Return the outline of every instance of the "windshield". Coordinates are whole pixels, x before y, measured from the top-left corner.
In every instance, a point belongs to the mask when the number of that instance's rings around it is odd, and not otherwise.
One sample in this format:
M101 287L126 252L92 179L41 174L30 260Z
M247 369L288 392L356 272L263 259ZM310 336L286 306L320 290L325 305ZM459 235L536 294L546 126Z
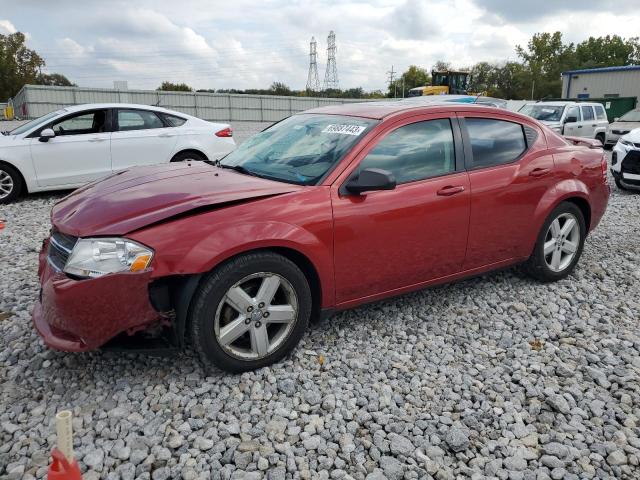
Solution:
M63 112L59 110L47 114L20 126L10 132L11 135L18 135L26 132L40 125L45 123L56 116Z
M640 122L640 110L631 110L621 117L618 121L627 122Z
M220 166L239 170L245 173L284 182L305 185L317 184L344 156L377 121L369 119L343 116L312 114L300 114L288 118L261 132L242 144L220 162Z
M555 106L540 104L530 104L523 106L519 112L541 121L559 122L565 107L565 105Z

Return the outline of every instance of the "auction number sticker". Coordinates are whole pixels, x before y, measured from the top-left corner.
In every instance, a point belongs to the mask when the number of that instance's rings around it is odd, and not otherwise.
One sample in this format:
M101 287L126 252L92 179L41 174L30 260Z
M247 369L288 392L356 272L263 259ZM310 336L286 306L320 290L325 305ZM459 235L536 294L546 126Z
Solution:
M366 128L365 126L345 124L329 124L321 133L331 133L347 135L352 135L357 136L361 134Z

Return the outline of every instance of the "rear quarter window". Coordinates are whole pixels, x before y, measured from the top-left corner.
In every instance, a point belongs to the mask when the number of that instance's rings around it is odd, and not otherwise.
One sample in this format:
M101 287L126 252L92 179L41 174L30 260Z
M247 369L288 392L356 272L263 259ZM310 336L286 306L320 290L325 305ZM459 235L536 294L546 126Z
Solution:
M527 148L527 141L522 124L503 120L480 118L466 118L465 122L472 153L472 168L481 168L510 163L518 159Z
M182 126L185 122L186 124L187 119L174 115L166 114L162 114L162 116L165 122L171 127L177 127Z

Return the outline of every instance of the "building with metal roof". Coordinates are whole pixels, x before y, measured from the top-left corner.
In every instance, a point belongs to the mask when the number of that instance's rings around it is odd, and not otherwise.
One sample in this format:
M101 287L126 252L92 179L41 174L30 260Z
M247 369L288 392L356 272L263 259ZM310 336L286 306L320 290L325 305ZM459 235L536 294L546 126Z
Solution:
M631 65L568 71L562 73L562 98L592 99L597 98L640 97L640 65Z

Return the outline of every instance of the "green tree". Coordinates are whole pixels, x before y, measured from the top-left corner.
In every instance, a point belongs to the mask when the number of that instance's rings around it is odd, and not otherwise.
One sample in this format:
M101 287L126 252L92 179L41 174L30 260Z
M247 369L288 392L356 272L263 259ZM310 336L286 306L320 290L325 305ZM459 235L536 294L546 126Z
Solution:
M0 100L5 100L13 96L26 84L35 83L40 68L45 65L44 60L34 51L26 47L24 34L20 32L7 35L0 35Z
M36 85L61 86L78 86L73 83L65 76L61 74L55 73L50 74L38 74L35 81Z
M272 83L269 89L269 94L276 95L278 95L289 96L293 94L292 90L285 84L277 81Z
M173 91L192 92L193 90L191 87L184 83L174 83L167 81L163 81L161 86L156 89L158 91Z
M608 36L598 38L590 37L586 40L578 44L575 49L575 61L577 68L592 68L627 65L634 63L637 59L638 39L634 38L626 40L616 35Z
M410 89L417 87L429 85L431 78L426 69L419 67L415 65L411 65L399 78L390 83L387 96L391 98L395 96L400 97L406 97Z

